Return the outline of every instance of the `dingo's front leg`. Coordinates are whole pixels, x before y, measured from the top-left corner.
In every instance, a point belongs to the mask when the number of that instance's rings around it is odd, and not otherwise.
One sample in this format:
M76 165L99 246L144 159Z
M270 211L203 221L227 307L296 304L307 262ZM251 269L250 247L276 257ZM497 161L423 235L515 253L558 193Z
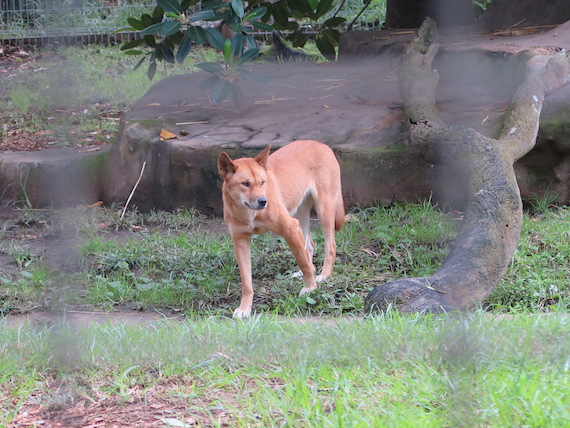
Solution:
M242 235L240 236L232 236L234 244L234 252L239 268L242 286L240 305L235 310L233 314L233 318L245 318L250 316L253 300L253 294L251 256L250 248L251 244L251 236L247 235Z

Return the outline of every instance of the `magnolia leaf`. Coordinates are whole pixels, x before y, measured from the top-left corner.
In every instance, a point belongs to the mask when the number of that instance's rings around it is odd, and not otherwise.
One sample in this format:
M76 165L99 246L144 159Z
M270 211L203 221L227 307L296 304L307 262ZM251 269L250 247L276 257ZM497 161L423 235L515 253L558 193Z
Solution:
M181 23L178 21L168 21L164 22L161 29L161 33L162 37L167 37L179 31L181 27Z
M144 40L142 39L139 39L135 40L127 42L121 46L120 50L126 50L131 49L135 47L137 47L144 43Z
M194 22L195 21L206 21L211 20L215 18L215 14L213 10L209 9L205 9L198 12L194 14L190 20Z
M241 55L239 65L244 64L252 60L259 54L260 49L259 47L255 47L253 48L248 50Z
M324 36L323 34L319 34L315 40L317 47L321 53L326 59L331 60L335 60L336 54L334 46L331 42L328 37Z
M252 21L252 26L264 31L271 31L274 29L272 25L265 23L257 21L253 22Z
M232 95L232 83L225 79L219 79L214 85L213 90L211 95L213 104L218 104L222 102L228 98Z
M146 13L140 16L142 17L140 18L142 25L143 23L144 28L151 26L154 22L152 16Z
M241 56L244 48L244 38L243 34L239 33L240 34L236 34L231 38L232 54L236 56Z
M239 18L243 18L244 14L244 5L242 1L243 0L231 0L231 6L234 11Z
M329 39L334 46L338 45L338 44L340 40L340 32L336 29L328 28L330 29L326 29L322 30L322 34Z
M174 50L175 46L181 44L184 37L186 33L182 32L182 28L181 27L178 31L173 34L170 35L163 40L163 43L167 46Z
M231 84L231 93L232 99L235 105L239 105L242 97L242 92L238 82L235 82Z
M260 18L264 16L267 12L267 7L264 6L260 6L249 12L247 16L244 17L244 21L247 21Z
M273 4L272 10L272 14L276 22L283 27L285 27L288 25L290 13L286 3L281 2Z
M323 25L325 27L337 27L345 22L346 22L346 18L342 17L334 17L325 21Z
M212 62L204 62L202 63L196 64L196 68L197 67L205 71L213 73L221 73L224 71L224 67L219 64Z
M138 31L140 31L144 29L145 27L142 22L142 21L133 17L128 17L127 20L128 24L134 29Z
M255 39L253 35L251 34L245 34L244 36L248 47L253 48L257 47L257 44ZM245 45L244 48L245 50Z
M293 44L292 42L293 47L304 47L307 42L309 39L308 35L300 31L296 31L298 32L293 33L288 36L287 35L287 40L289 40L293 42Z
M161 43L157 47L163 59L169 63L175 63L175 59L174 54L172 48L168 47Z
M164 11L162 8L157 6L157 7L154 8L152 16L153 22L158 23L163 21Z
M310 3L306 0L288 0L288 4L291 9L295 12L299 12L305 15L305 16L309 16L314 11L314 7L312 7ZM317 1L318 0L315 0L315 5Z
M332 8L332 6L333 0L320 0L317 7L316 8L316 13L319 18L329 12Z
M196 4L202 0L183 0L181 4L180 8L182 12L186 11L187 9Z
M156 45L156 41L154 36L152 35L146 35L142 37L144 41L149 47L153 47L153 49Z
M192 39L190 35L190 34L189 30L184 36L184 37L178 48L176 55L176 59L178 63L182 64L190 52L192 43Z
M142 57L137 63L134 67L133 70L136 70L137 69L143 64L146 59L146 57Z
M162 22L154 24L153 24L147 27L141 31L141 34L144 35L152 35L157 33L161 31L163 24Z
M224 47L225 39L221 33L217 29L210 27L209 27L204 30L205 31L206 39L213 47L221 51L223 51Z
M149 80L152 80L156 72L157 67L157 63L155 62L151 62L148 68L147 72L147 76Z
M178 16L181 12L181 8L179 2L176 0L157 0L157 5L167 12L171 12L177 14Z
M198 26L193 26L188 29L188 31L189 35L193 42L198 43L196 44L203 45L206 41L206 35L203 28Z

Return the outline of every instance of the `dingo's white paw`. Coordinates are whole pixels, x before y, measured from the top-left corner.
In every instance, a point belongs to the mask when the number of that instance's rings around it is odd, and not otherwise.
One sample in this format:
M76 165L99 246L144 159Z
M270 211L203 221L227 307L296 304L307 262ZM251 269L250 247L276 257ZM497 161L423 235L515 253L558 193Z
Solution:
M291 275L291 278L303 278L303 272L300 270L296 272Z
M250 316L251 312L251 308L245 309L247 310L241 310L240 308L236 308L233 314L233 318L236 319L240 319L247 318Z
M302 296L311 292L317 289L316 288L316 287L311 288L307 287L303 287L300 292L299 295L300 296Z
M318 275L316 278L316 282L318 283L323 282L329 277L326 275Z

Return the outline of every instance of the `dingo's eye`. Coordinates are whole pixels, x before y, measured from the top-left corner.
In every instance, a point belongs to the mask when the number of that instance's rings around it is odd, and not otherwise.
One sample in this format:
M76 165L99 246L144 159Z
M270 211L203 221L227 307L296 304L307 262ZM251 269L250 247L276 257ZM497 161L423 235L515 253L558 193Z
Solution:
M251 185L249 181L246 181L242 182L242 184L244 187L248 187L248 189Z
M266 181L264 180L262 180L261 183L262 186L266 184Z

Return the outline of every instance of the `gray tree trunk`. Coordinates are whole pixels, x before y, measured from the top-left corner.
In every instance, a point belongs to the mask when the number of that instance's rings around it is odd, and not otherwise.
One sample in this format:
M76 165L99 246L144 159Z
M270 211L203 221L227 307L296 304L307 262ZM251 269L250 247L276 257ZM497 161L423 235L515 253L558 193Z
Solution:
M470 197L461 228L454 245L439 271L429 277L417 278L404 278L375 287L366 298L365 304L368 311L385 310L391 303L403 312L438 312L459 309L469 309L486 298L491 293L505 273L519 239L522 222L522 204L513 167L514 162L532 149L538 132L539 118L544 97L570 82L570 57L566 51L549 57L535 56L528 61L526 78L515 94L504 122L504 127L498 140L486 137L469 128L443 124L435 103L435 93L439 80L437 72L430 67L438 49L437 39L438 34L435 22L428 17L421 26L416 37L406 48L400 66L399 79L405 114L406 139L411 146L417 148L428 162L448 165L461 175L467 184L466 192Z

